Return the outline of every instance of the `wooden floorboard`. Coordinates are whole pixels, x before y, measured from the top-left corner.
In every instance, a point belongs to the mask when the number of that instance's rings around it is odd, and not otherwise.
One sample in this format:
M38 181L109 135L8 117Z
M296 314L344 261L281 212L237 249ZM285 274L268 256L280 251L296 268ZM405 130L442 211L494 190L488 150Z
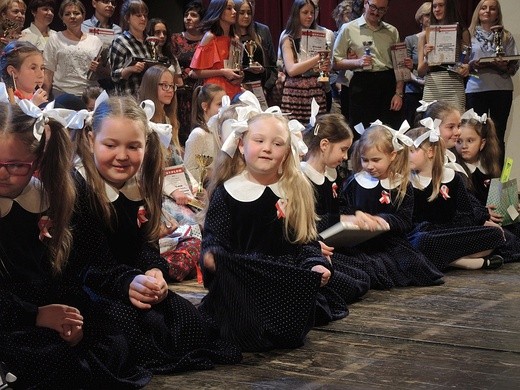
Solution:
M361 301L351 305L349 317L326 326L312 329L304 347L293 350L277 350L264 353L245 353L243 362L234 366L217 366L214 370L192 372L169 376L155 376L147 389L301 389L305 390L342 389L520 389L520 263L507 265L496 271L452 271L445 276L445 284L437 287L396 289L389 291L370 291ZM204 294L204 288L191 280L170 287L197 304Z

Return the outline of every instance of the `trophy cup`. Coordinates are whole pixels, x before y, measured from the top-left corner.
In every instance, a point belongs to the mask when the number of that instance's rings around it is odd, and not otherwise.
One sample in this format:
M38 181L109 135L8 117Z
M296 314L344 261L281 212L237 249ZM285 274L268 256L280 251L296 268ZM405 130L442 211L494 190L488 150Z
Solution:
M146 43L150 46L151 56L151 60L154 61L158 61L158 54L157 47L159 40L160 39L154 36L150 36L146 38Z
M201 154L196 154L198 155L195 155L196 162L198 166L200 172L197 195L201 195L204 193L204 189L203 185L207 174L207 169L212 162L213 161L213 157Z
M329 60L330 51L329 47L329 43L327 41L326 46L326 50L322 51L319 51L320 60L319 61L319 62L321 66L324 62ZM329 76L328 72L324 71L321 68L319 74L317 81L323 83L328 83L329 81Z
M249 40L244 43L244 47L247 54L249 58L249 66L250 68L254 66L254 54L258 46L257 46L256 42L252 40Z
M364 54L368 56L372 55L371 54L371 46L373 45L373 41L363 41L364 50ZM364 71L365 70L369 70L372 69L372 65L366 65L368 66L363 66Z
M20 28L20 24L18 22L8 19L5 17L3 17L0 26L2 30L2 37L10 40L13 39L17 39L18 37L16 33L19 28Z
M496 57L503 57L505 54L505 50L503 44L503 31L504 27L501 25L496 25L491 27L491 31L493 32L493 39L495 46L495 51Z

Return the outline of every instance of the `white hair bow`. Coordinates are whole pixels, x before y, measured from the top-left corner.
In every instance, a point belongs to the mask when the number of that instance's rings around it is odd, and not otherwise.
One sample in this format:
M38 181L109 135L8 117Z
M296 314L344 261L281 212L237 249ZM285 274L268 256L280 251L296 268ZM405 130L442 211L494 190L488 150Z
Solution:
M67 122L66 127L70 129L77 130L81 129L85 127L85 125L92 125L93 115L99 105L104 101L108 100L109 96L106 91L102 91L102 93L96 98L93 112L85 109L80 110L76 112L74 112L67 118Z
M315 98L312 98L311 105L311 115L309 120L309 124L312 126L315 126L316 124L316 118L319 112L320 107ZM317 133L317 130L316 129L314 135L318 134Z
M222 113L225 109L231 105L231 101L228 95L224 95L221 102L221 106L218 110L217 114L216 114L209 118L208 122L207 120L207 125L213 134L218 134L218 130L217 128L218 122L221 117Z
M308 148L301 137L301 133L306 127L297 120L293 119L288 122L288 126L290 131L291 139L291 149L296 161L299 161L299 156L304 155L308 152Z
M4 82L0 82L0 102L9 103L10 103L9 97L6 86Z
M68 115L71 110L57 109L54 108L54 101L47 104L45 108L41 109L37 106L31 101L26 99L23 99L18 102L19 106L25 114L36 119L33 128L33 135L36 140L40 141L43 134L45 130L45 126L49 121L49 117L59 122L64 126L66 126L66 122L63 115Z
M472 108L468 110L461 116L461 120L468 120L473 119L477 121L482 124L485 124L487 121L487 114L485 113L481 116L480 116L476 113L475 112L473 108Z
M362 122L361 122L354 126L354 128L359 135L361 135L365 132L366 128L364 126Z
M247 121L254 116L263 113L282 114L281 109L277 106L273 106L263 111L257 98L251 91L245 91L237 98L245 105L236 107L237 119L227 119L222 125L221 133L225 140L221 149L223 151L231 157L235 154L239 141L243 134L248 129L248 125Z
M415 140L414 139L413 145L417 148L428 138L430 143L434 143L439 141L440 137L440 131L439 127L442 120L438 119L433 120L432 118L428 117L421 120L420 122L424 127L428 129L425 133L421 135Z
M409 147L413 145L411 138L404 134L408 130L411 128L407 120L403 121L398 131L388 126L383 124L379 119L374 122L370 125L379 125L384 127L390 131L393 135L392 142L394 151L399 151L405 148L402 144L403 144Z
M416 110L416 112L426 112L426 111L430 105L437 102L437 100L434 100L430 102L427 102L423 100L420 100L419 103L421 104Z
M155 105L153 101L149 100L144 100L140 105L146 114L148 120L148 124L151 130L158 134L161 143L166 149L170 145L172 134L172 124L163 124L152 122L151 119L155 112Z

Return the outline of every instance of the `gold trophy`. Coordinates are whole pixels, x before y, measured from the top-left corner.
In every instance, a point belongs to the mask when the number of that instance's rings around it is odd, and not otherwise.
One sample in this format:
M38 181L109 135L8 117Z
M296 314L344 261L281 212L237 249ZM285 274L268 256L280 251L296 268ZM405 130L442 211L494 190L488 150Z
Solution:
M150 46L151 56L151 60L156 61L158 61L158 54L157 47L159 40L160 39L154 36L150 36L146 38L146 43Z
M18 22L8 19L4 17L1 22L0 28L2 29L2 37L10 40L19 38L19 34L17 34L18 29L19 31L20 25Z
M320 66L329 60L330 51L329 47L329 43L327 41L326 46L326 50L317 52L319 53L320 58L319 62ZM329 81L329 73L320 69L320 73L318 77L317 81L321 83L328 83Z
M204 189L203 186L207 173L207 169L209 166L213 161L213 157L206 155L201 154L197 154L196 156L195 154L196 162L197 164L200 172L197 195L200 195L204 193Z
M504 27L501 25L496 25L491 27L491 31L493 32L493 38L495 46L495 51L496 57L501 57L505 56L505 50L503 44L503 31Z
M244 47L247 54L249 58L249 66L250 68L254 66L254 54L258 46L256 42L253 40L249 40L244 43Z

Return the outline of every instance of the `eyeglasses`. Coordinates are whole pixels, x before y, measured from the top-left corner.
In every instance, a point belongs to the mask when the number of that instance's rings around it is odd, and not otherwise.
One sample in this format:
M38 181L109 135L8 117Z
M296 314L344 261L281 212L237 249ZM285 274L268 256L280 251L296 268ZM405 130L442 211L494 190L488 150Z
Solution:
M171 91L176 91L177 89L177 85L175 84L161 83L157 84L160 86L162 90L166 92Z
M384 15L387 12L388 8L386 7L378 7L374 5L367 1L367 2L369 9L371 12L375 12L380 15Z
M33 162L18 162L14 163L10 162L0 162L0 168L4 167L10 175L15 176L24 176L28 175L32 168L33 164Z
M115 8L117 1L118 0L96 0L104 4L109 4L109 3L113 5Z

